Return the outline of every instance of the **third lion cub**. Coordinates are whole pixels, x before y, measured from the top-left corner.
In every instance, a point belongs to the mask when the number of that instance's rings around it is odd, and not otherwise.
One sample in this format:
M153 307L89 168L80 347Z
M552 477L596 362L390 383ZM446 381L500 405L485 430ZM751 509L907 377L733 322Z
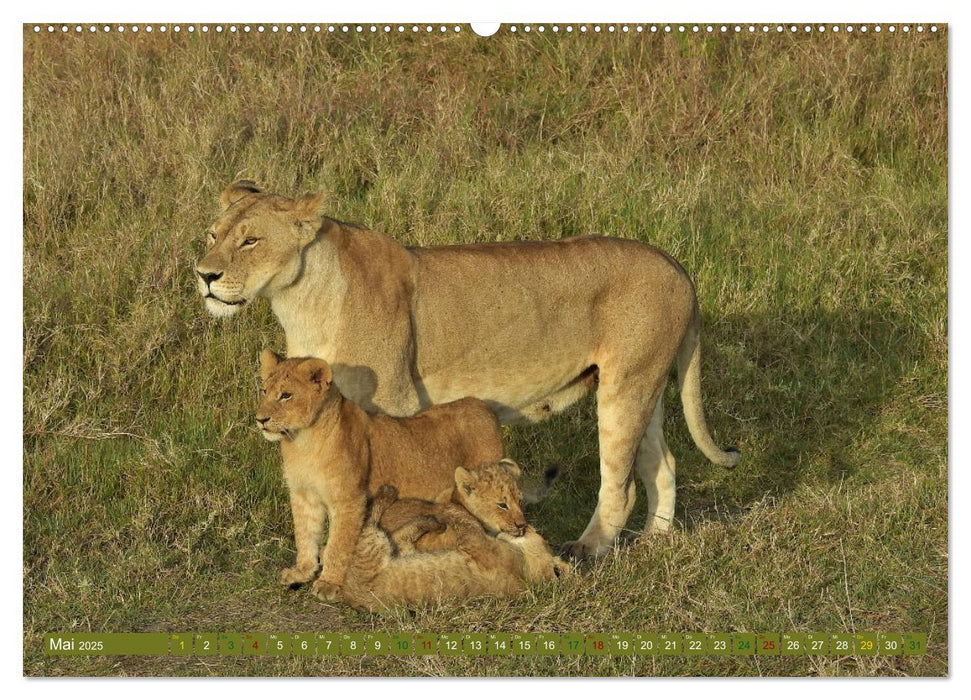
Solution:
M380 488L372 502L370 515L356 547L355 554L340 591L340 597L350 605L372 611L395 604L412 604L480 595L514 595L522 592L526 585L560 577L571 570L571 566L552 553L544 539L520 517L510 520L496 513L505 513L512 500L518 512L518 485L508 460L470 470L456 469L457 490L464 507L454 503L438 504L409 499L397 500L397 490L387 485ZM480 522L500 531L496 537L488 535ZM475 483L470 493L464 490L471 483ZM426 539L445 536L430 543Z
M413 520L422 516L432 515L444 525L444 529L430 532L419 538L414 544L416 550L424 552L459 548L465 536L479 540L487 533L493 536L504 533L514 536L523 536L528 526L520 505L523 500L519 482L523 472L512 459L505 458L500 461L471 468L457 467L454 474L455 484L449 504L413 498L400 498L386 508L380 520L380 526L394 536L395 532Z

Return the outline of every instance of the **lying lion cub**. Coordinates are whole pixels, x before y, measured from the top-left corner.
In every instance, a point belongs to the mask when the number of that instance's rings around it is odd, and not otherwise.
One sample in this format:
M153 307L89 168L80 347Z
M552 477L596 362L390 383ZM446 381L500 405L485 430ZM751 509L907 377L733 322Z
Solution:
M370 516L358 542L353 559L340 590L340 598L353 607L374 611L396 604L420 604L451 598L465 598L484 595L507 596L522 593L526 585L560 577L570 571L570 565L554 555L545 541L532 527L525 525L515 536L502 531L493 539L480 528L477 534L466 528L460 528L455 549L420 552L414 545L422 539L447 527L439 517L441 510L460 508L452 504L439 504L439 511L419 516L398 527L390 537L379 525L387 511L396 505L397 491L387 484L379 489L372 503ZM474 507L492 502L487 484L479 498L469 504ZM476 510L473 515L488 517L488 513ZM452 518L450 512L443 520Z
M380 526L396 540L396 533L412 521L423 516L432 515L444 525L444 529L432 531L422 536L414 542L414 549L424 552L459 548L464 539L480 540L488 534L494 536L501 532L514 536L522 536L528 528L520 504L523 500L519 482L523 472L514 461L507 458L494 463L481 465L475 468L457 467L454 474L455 486L450 503L439 503L413 498L400 498L387 507L380 519Z
M427 409L408 419L366 414L360 407L343 397L332 382L332 370L325 361L309 357L285 360L266 349L261 355L261 370L265 394L255 417L266 440L280 441L286 480L290 491L297 554L295 566L282 570L280 579L286 586L310 582L318 568L318 553L326 515L330 518L329 538L320 558L323 568L312 589L320 598L333 599L344 576L366 516L368 494L382 484L393 484L404 497L446 500L454 487L455 465L494 462L503 456L500 430L496 417L485 403L476 399L462 399Z

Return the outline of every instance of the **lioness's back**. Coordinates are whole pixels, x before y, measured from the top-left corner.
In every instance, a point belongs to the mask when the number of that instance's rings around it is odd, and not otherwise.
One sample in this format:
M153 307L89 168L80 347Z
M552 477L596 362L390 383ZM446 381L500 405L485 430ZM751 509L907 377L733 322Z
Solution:
M484 288L487 293L497 288L508 288L511 278L526 287L548 290L564 289L575 293L585 288L611 283L637 284L659 276L687 277L683 267L667 253L645 242L606 236L580 236L549 241L517 241L410 248L418 281L419 297L422 291L457 280L476 281L476 294Z

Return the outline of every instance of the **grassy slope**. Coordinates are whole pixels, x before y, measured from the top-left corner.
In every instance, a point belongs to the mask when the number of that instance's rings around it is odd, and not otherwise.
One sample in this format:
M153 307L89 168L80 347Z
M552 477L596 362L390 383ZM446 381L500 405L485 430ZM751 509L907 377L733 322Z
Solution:
M29 674L878 674L947 673L947 399L946 36L511 37L167 36L37 36L26 30L24 52L24 383L24 670ZM450 605L392 619L373 618L277 588L275 574L293 555L290 520L276 452L251 429L259 348L284 344L266 304L224 323L204 315L191 275L221 186L238 175L250 176L285 194L327 187L333 216L367 224L412 245L605 233L650 241L677 256L697 281L704 317L706 407L717 440L741 447L745 461L734 473L714 469L693 446L672 393L665 432L679 463L679 531L625 548L581 577L516 601ZM46 631L372 631L927 631L931 653L918 660L816 659L336 660L280 660L44 659L38 637ZM531 511L531 519L555 544L578 535L593 509L598 479L594 410L591 401L539 427L508 429L509 452L534 472L556 459L568 468L556 493ZM642 491L631 529L644 521Z

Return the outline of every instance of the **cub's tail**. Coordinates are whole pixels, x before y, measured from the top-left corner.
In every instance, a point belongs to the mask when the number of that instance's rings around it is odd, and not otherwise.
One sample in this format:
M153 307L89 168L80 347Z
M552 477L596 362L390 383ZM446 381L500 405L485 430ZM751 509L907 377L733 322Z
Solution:
M523 502L526 504L533 504L542 500L546 497L561 474L561 469L559 465L554 464L549 467L545 471L542 483L538 484L524 485L523 490Z
M684 414L689 431L696 445L710 461L717 465L728 468L733 468L740 462L740 452L732 446L723 451L713 440L708 429L703 408L701 392L700 349L700 313L696 302L693 311L691 321L679 348L677 359L677 376Z

